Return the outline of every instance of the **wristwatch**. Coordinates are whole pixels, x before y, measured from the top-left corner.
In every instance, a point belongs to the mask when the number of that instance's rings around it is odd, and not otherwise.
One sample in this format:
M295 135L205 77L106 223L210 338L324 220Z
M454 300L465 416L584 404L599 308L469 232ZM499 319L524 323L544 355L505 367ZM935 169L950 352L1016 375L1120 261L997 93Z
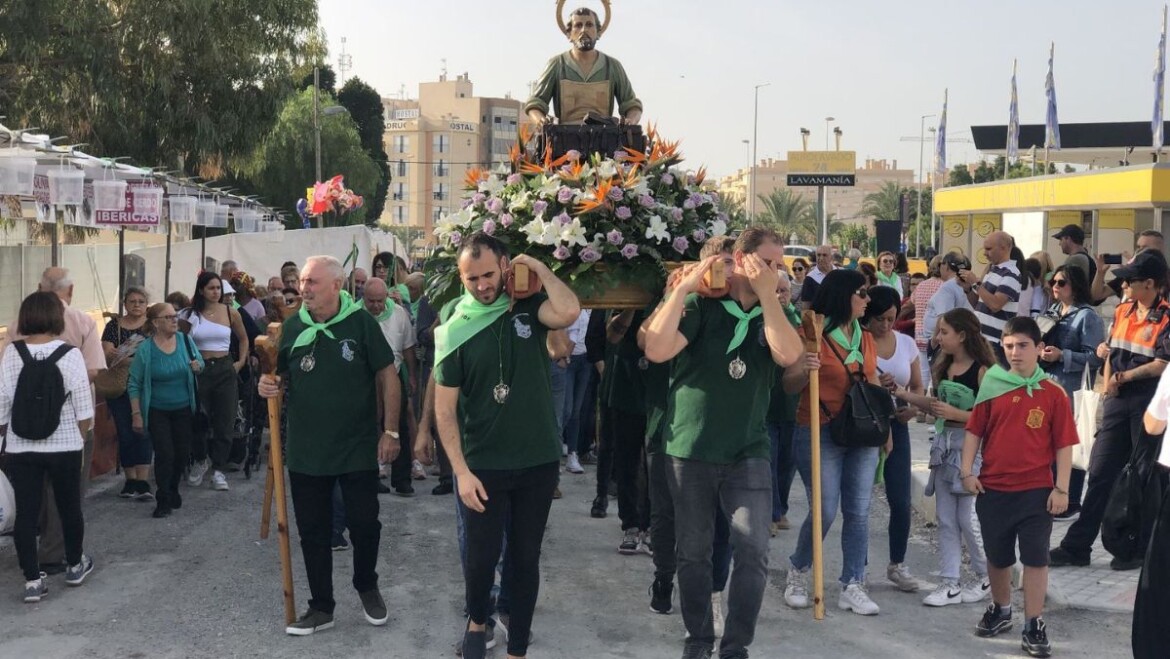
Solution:
M392 438L396 440L399 439L399 433L395 431L388 430L384 430L382 435L388 435Z

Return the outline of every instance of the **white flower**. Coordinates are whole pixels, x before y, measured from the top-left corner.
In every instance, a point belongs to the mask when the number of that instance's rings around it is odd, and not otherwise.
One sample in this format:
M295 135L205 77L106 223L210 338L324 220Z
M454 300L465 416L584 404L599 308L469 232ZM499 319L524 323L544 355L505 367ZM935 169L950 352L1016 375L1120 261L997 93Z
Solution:
M522 229L525 232L528 242L541 245L550 245L555 243L558 236L555 225L551 224L539 219L535 219L523 226Z
M658 242L668 242L672 239L669 232L667 223L663 221L660 216L654 215L649 218L650 226L646 229L645 236L648 239L654 239Z
M513 197L509 205L509 210L514 213L523 211L528 209L531 201L531 195L529 191L525 190Z
M478 186L478 191L482 192L490 196L495 196L505 186L505 182L500 176L492 175L485 180L480 182Z
M538 195L543 198L554 198L561 185L559 177L555 175L550 177L542 175L539 181L537 189Z
M626 188L628 198L636 198L648 193L649 189L649 184L645 177L639 177L637 183L632 187Z
M608 179L612 178L618 174L618 169L617 164L612 160L608 159L599 163L596 171L599 178L604 179Z
M582 225L579 218L575 218L569 223L563 224L560 229L560 233L559 237L560 241L567 245L573 245L584 246L588 244L586 237L586 229Z
M727 226L725 222L717 219L709 222L708 224L710 236L716 237L725 235L727 231Z

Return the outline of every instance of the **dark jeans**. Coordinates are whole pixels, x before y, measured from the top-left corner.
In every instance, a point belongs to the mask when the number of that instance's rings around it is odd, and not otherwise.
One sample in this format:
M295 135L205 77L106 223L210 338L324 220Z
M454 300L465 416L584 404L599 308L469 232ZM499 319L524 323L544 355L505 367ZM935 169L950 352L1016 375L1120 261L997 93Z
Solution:
M238 378L232 360L229 356L206 360L204 370L197 376L202 409L208 416L210 428L206 436L196 437L192 450L195 460L202 461L210 458L214 469L222 472L228 461L234 436L235 423L238 412Z
M609 422L609 437L613 439L613 461L618 490L618 511L622 530L635 529L642 531L650 528L650 505L647 484L647 470L644 441L647 417L610 408L607 414Z
M492 594L494 598L495 611L489 611L489 616L496 612L506 615L510 614L510 605L509 586L511 578L509 543L507 532L510 522L509 512L505 514L501 556L496 566L499 573L499 587L493 585ZM466 580L467 550L467 539L465 519L465 509L459 497L455 495L456 524L457 538L460 555L461 572ZM467 616L466 601L463 608L463 615ZM457 483L453 480L453 485L457 487Z
M107 406L115 426L118 439L120 465L124 468L149 465L152 460L151 441L143 434L133 430L131 405L128 394L124 394L116 398L106 400Z
M154 447L155 461L155 477L157 488L157 500L162 504L173 506L177 496L182 473L189 461L193 442L193 414L190 408L186 407L175 410L163 410L153 407L149 410L148 423L149 434Z
M676 554L675 511L667 473L671 459L663 452L647 453L648 464L648 486L650 502L650 538L654 550L655 579L673 580L677 567ZM732 553L730 541L730 527L721 508L715 512L714 536L712 547L712 592L722 592L726 587L730 574Z
M795 422L767 423L767 428L771 441L771 449L773 477L772 521L778 521L787 514L789 507L789 494L796 472L796 462L792 452Z
M612 408L602 404L599 411L602 418L600 431L598 435L596 483L596 497L608 497L609 485L615 474L614 460L615 452L615 434L611 420Z
M586 396L588 392L591 374L594 370L593 366L589 363L585 354L571 356L565 379L565 408L563 428L563 439L570 453L582 453L588 450L592 438L582 432L583 416L592 413L593 406L587 406Z
M34 580L40 577L37 541L38 522L42 506L45 479L52 483L52 491L61 522L64 539L66 560L69 565L80 564L84 535L84 523L81 506L81 473L82 451L51 453L9 453L6 457L6 472L14 492L16 508L14 537L19 563L26 580Z
M526 656L532 619L539 590L539 562L542 542L559 470L559 462L516 470L473 470L473 474L480 480L488 497L483 514L467 509L463 510L467 551L465 570L465 594L469 619L476 624L486 624L490 614L491 592L506 526L510 555L509 571L510 621L508 654Z
M335 545L340 545L344 538L343 534L346 526L344 500L339 481L334 484L331 496L332 515L331 534L331 543Z
M887 499L890 509L890 517L888 527L890 563L899 564L904 562L911 528L911 461L910 438L907 424L892 419L891 430L893 441L893 451L886 457L883 474Z
M332 568L333 556L331 545L333 512L332 495L335 484L340 483L352 548L354 569L352 585L360 593L376 589L378 581L376 568L381 526L377 493L377 469L334 475L316 476L290 471L289 476L293 506L311 597L308 603L311 608L331 615L334 609Z
M670 457L667 473L675 508L680 605L685 625L693 642L714 643L711 597L714 587L712 550L717 510L721 509L730 522L731 542L734 565L731 575L725 628L720 648L720 655L732 655L746 649L752 641L766 586L771 506L771 467L768 459L750 458L728 465L722 465Z
M1125 394L1104 399L1103 415L1091 453L1088 474L1088 487L1082 504L1080 517L1071 525L1060 546L1077 557L1089 556L1100 530L1108 500L1115 482L1129 460L1135 446L1140 442L1152 443L1152 439L1143 429L1143 415L1152 397L1152 393L1144 395Z
M392 486L411 485L411 471L413 459L412 446L413 437L410 436L409 419L409 406L404 384L400 401L399 424L398 428L400 448L398 456L391 462L390 479Z
M1170 488L1167 488L1162 498L1158 514L1151 531L1151 538L1147 549L1135 599L1132 622L1131 645L1134 659L1154 659L1166 656L1166 649L1170 644L1170 625L1166 625L1170 617L1170 591L1166 586L1170 581Z

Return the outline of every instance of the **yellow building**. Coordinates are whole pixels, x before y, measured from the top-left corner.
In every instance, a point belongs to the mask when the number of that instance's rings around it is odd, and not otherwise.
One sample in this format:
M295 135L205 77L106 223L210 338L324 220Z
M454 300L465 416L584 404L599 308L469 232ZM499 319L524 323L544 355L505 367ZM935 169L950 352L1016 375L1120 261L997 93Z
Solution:
M473 166L485 167L507 161L509 148L516 142L517 124L521 117L522 101L510 98L475 97L468 73L450 79L444 74L437 82L420 83L417 99L383 99L386 128L384 142L392 177L385 207L380 222L385 225L415 227L430 243L434 224L442 215L459 210L464 176L467 169Z

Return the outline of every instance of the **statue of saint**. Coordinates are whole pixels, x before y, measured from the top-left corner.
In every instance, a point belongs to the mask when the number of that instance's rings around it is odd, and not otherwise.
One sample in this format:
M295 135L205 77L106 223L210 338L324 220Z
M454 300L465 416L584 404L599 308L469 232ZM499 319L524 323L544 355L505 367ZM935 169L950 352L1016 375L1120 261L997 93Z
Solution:
M642 116L642 103L636 96L625 70L618 60L597 50L596 43L609 24L610 16L609 0L602 0L606 13L605 23L600 23L597 13L587 7L573 10L568 23L563 23L561 11L565 0L557 0L557 22L572 44L571 49L550 59L533 95L523 108L534 124L549 123L550 104L555 105L555 112L560 124L582 124L588 114L597 117L613 117L615 101L622 123L637 124Z

